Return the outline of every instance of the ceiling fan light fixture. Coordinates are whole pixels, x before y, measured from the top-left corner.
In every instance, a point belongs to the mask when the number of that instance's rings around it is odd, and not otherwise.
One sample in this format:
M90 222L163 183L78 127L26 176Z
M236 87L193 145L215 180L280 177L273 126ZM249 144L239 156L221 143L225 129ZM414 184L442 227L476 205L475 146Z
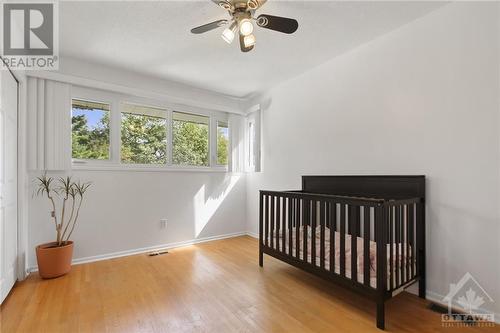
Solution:
M246 19L242 19L239 24L240 34L244 36L248 36L252 34L253 30L253 25L250 19L244 18Z
M254 35L252 34L249 35L244 37L244 41L243 39L244 45L247 49L248 48L255 45L256 41L256 39Z
M237 27L237 23L235 22L233 22L229 27L224 30L221 36L223 40L229 44L231 44L234 39Z
M291 18L262 14L257 17L255 11L260 9L268 0L210 0L214 3L228 11L230 18L217 20L191 29L192 34L202 34L228 25L228 28L223 30L221 38L230 45L236 37L237 43L242 53L246 53L252 51L256 43L256 38L254 34L254 22L258 28L263 28L287 34L291 34L297 31L299 25L297 20Z

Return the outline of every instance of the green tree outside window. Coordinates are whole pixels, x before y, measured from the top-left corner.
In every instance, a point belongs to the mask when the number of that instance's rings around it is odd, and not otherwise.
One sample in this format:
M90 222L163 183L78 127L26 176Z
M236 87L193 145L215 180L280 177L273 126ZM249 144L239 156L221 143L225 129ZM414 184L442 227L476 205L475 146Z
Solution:
M110 109L108 104L89 102L78 100L73 100L72 109L72 157L76 159L91 159L104 160L109 159L110 132L109 119L109 111Z

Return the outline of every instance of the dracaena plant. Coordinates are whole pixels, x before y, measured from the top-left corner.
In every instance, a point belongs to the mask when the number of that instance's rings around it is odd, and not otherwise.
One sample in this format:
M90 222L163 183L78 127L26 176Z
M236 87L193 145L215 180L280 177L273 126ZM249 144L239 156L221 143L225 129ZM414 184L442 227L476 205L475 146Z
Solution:
M91 185L91 183L83 183L79 181L74 181L69 176L65 178L61 177L56 179L52 177L49 177L45 174L36 178L35 182L37 187L34 193L38 196L47 197L51 206L51 215L56 231L56 240L58 247L66 244L70 238L74 230L78 220L80 210L85 194ZM59 199L61 202L59 215L56 203Z

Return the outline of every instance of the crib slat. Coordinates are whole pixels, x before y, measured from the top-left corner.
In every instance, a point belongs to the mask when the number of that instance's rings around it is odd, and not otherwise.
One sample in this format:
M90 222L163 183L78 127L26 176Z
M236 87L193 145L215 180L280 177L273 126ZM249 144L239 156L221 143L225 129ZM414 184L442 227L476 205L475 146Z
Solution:
M350 210L349 217L349 222L351 234L351 280L358 282L357 271L357 240L359 220L359 206L352 205Z
M401 258L400 248L401 240L401 223L400 206L396 206L395 208L396 224L396 255L395 259L396 277L396 287L400 286L401 280L401 266L400 262Z
M363 256L363 272L364 284L369 287L370 283L370 207L366 206L364 207L364 211L363 242L363 251L364 249Z
M405 272L405 266L404 261L405 251L404 240L405 236L404 219L404 207L405 206L401 205L399 206L400 212L400 256L400 264L399 262L400 268L400 282L402 285L406 281Z
M407 260L408 264L408 268L409 276L410 280L412 278L414 274L413 261L413 256L414 246L413 239L414 231L413 233L414 219L414 211L413 209L414 205L409 203L408 208L408 251L409 251Z
M285 255L286 251L286 233L287 219L286 221L287 213L287 207L286 203L289 198L283 197L282 198L282 237L281 242L282 248L281 250Z
M311 202L311 262L315 267L316 265L316 234L317 214L317 201L313 200Z
M305 219L305 205L306 199L301 199L299 208L300 210L300 216L299 229L302 228L302 230L300 233L299 238L297 238L297 242L300 246L300 250L298 252L298 256L302 261L303 259L304 245L303 239L304 239ZM302 252L302 256L301 257L300 252Z
M282 197L281 198L281 226L280 228L282 236L280 240L281 250L281 252L286 253L286 224L287 226L286 219L286 211L287 213L286 206L286 199L288 199L284 196Z
M409 205L404 205L405 211L404 209L405 217L405 221L404 225L405 229L405 259L404 263L405 267L405 281L409 281L410 277L409 266L409 218Z
M340 248L340 275L345 278L345 244L346 222L346 208L349 206L341 203L340 208L340 232L340 242L339 246Z
M328 216L327 218L329 222L330 238L330 245L329 268L331 273L335 275L335 241L336 219L336 211L337 213L336 204L333 202L328 202L328 208L327 212Z
M307 262L307 255L308 253L307 248L308 250L307 242L308 238L307 235L309 220L309 212L310 200L302 200L303 204L303 219L302 223L303 229L303 255L302 257L303 261Z
M320 201L320 268L323 269L325 268L325 216L326 202L324 201Z
M276 198L273 194L271 197L271 202L270 207L271 211L270 222L271 220L270 227L270 247L274 249L274 237L276 236L275 227L275 214Z
M287 234L287 238L286 242L288 242L288 251L287 255L292 256L292 227L293 209L292 204L294 199L288 197L287 201L288 203L287 207L288 211L287 218L287 226L288 224L287 230L288 230Z
M282 197L282 238L281 243L282 247L281 250L285 255L286 251L286 228L287 224L286 220L287 214L287 208L286 203L287 199L286 197Z
M295 202L295 258L299 259L300 253L300 241L299 243L300 237L300 215L301 199L296 199Z
M394 271L394 257L393 259L394 253L394 222L393 224L394 212L393 207L389 207L389 235L390 253L389 255L390 259L389 263L390 267L389 274L389 279L390 289L394 289L394 280L395 276Z
M269 207L270 197L269 195L265 195L264 197L265 209L264 220L265 228L265 246L268 247L269 245Z
M280 248L280 240L279 233L280 235L280 230L281 220L280 222L281 216L281 198L280 196L276 196L276 224L275 241L276 239L275 247L278 252Z
M310 237L311 231L311 225L312 221L311 217L312 211L312 200L308 200L307 202L306 209L306 227L307 231L306 233L307 237L305 238L306 240L306 245L305 250L306 254L305 259L309 263L308 258L310 254L311 256L311 241Z
M376 244L377 249L376 254L377 260L377 272L376 270L377 280L376 287L378 291L386 293L385 292L387 289L387 224L386 224L388 215L387 210L388 206L379 206L375 208L375 233L377 234L376 239L377 239Z
M286 236L287 220L286 221L287 213L287 208L286 203L287 199L284 195L282 198L282 208L281 221L282 225L281 228L282 232L281 245L281 252L285 254L286 252L286 244L287 240Z

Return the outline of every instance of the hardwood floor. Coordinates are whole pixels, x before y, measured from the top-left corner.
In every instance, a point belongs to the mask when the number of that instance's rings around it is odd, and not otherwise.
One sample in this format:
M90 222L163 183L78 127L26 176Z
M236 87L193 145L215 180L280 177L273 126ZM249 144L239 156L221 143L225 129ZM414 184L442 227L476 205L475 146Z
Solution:
M52 280L42 280L34 273L26 280L17 284L1 308L1 332L235 332L382 332L375 327L375 304L363 298L268 256L264 257L264 269L258 266L258 241L249 237L239 237L171 250L169 254L153 257L140 255L74 266L70 275ZM440 315L427 309L427 302L405 292L386 304L386 332L470 332L491 331L500 332L500 328L441 328Z

